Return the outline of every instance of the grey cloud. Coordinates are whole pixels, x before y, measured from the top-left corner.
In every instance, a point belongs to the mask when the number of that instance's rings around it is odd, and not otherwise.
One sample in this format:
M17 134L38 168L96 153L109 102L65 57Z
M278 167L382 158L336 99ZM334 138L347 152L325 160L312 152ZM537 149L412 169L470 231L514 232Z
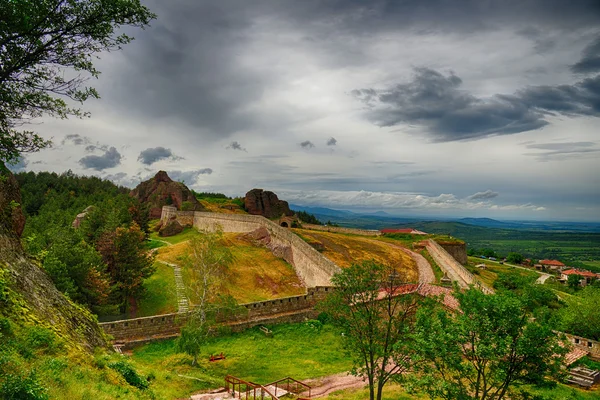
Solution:
M315 146L311 141L307 140L300 143L299 144L302 148L307 149L314 148Z
M495 135L511 134L538 129L548 124L544 116L558 114L600 116L600 75L594 78L589 78L572 85L546 86L531 86L521 90L512 95L495 95L489 98L479 98L460 89L462 80L453 73L445 75L428 68L415 68L415 75L411 82L396 85L388 89L378 90L370 88L353 90L351 94L367 106L366 117L380 127L387 127L403 124L411 124L422 126L434 141L470 140Z
M88 137L83 136L79 134L69 134L65 136L61 142L61 146L67 143L70 143L76 145L88 145L92 142L91 141Z
M240 143L236 141L232 141L228 147L227 145L227 149L239 150L242 151L247 152L247 150L246 149L242 147Z
M525 153L525 155L534 156L538 158L538 160L543 161L566 159L570 159L574 156L580 156L592 155L600 152L600 148L596 142L562 142L560 143L548 143L530 144L526 145L526 148L536 150L542 150L541 152Z
M472 195L467 197L468 200L479 201L484 200L482 201L490 200L499 196L499 193L495 192L491 190L487 190L483 192L478 192Z
M168 171L168 174L173 180L183 182L188 185L195 185L197 182L200 175L209 175L213 173L213 170L210 168L205 168L201 169L187 171L182 171L176 170L172 171Z
M103 151L107 151L109 148L109 146L107 145L102 145L98 143L94 144L91 144L86 146L85 151L88 152L93 152L97 150Z
M337 140L335 138L331 137L327 142L327 146L333 146L337 145Z
M146 165L150 165L158 161L166 159L171 159L176 160L182 158L173 154L173 153L170 149L162 147L157 147L153 148L148 148L140 152L137 160Z
M88 169L92 169L100 171L118 166L121 162L122 157L115 147L110 147L104 154L100 156L94 155L89 155L84 157L79 160L79 164L81 164L84 168Z
M582 59L578 62L571 66L571 70L576 73L589 73L600 72L600 36L599 36L583 50Z

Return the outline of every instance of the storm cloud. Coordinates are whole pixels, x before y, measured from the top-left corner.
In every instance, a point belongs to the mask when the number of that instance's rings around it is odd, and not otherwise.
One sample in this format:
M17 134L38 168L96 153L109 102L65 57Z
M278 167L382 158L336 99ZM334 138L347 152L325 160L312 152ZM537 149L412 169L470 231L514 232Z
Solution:
M545 118L548 114L557 113L568 115L600 115L600 75L594 78L588 78L573 85L545 86L533 86L520 90L513 95L498 94L488 98L479 98L461 89L462 79L453 73L446 75L426 67L415 68L413 80L407 83L398 84L389 88L380 90L370 88L354 90L350 93L367 106L366 117L380 127L389 127L404 124L420 125L432 139L439 142L478 139L490 136L519 133L539 129L549 124Z
M88 169L92 169L100 171L118 166L121 162L122 157L115 147L110 147L104 154L100 156L94 155L89 155L84 157L79 160L79 164Z
M583 50L582 59L578 62L571 66L571 70L576 73L589 73L600 72L600 36L599 36Z
M146 165L150 165L161 160L168 159L176 160L182 158L173 154L173 153L170 149L162 147L157 147L153 148L148 148L139 153L138 160L139 161Z

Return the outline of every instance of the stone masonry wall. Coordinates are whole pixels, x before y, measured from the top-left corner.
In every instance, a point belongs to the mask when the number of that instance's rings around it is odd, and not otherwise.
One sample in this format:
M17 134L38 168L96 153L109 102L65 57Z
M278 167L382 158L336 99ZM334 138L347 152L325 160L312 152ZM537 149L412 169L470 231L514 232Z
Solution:
M461 288L466 288L470 285L473 285L477 287L487 294L493 293L494 291L480 283L470 272L459 263L434 240L427 240L427 250L442 270L444 270L450 279L457 282Z
M330 232L343 233L353 234L367 236L381 236L381 232L377 230L370 230L350 228L319 225L310 224L302 223L303 228L314 230Z
M339 267L325 257L287 228L281 227L275 223L261 216L202 212L195 212L193 226L202 230L214 230L220 227L225 232L237 232L244 233L253 231L261 227L265 228L270 232L272 243L277 246L291 248L291 257L286 256L286 260L293 265L298 275L307 287L324 286L330 285L330 279L336 272L340 271ZM172 210L165 210L164 213L167 217ZM176 216L180 213L176 211Z
M221 321L231 326L234 331L241 330L257 325L287 322L298 322L306 318L312 318L316 317L315 305L327 295L334 288L330 287L316 287L308 289L305 295L295 296L258 302L242 304L247 312L242 316L230 321ZM106 333L113 336L116 342L128 342L168 336L178 335L182 326L186 323L188 313L173 313L163 315L109 322L99 324Z
M466 265L468 261L466 249L466 243L448 243L438 242L439 245L447 252L458 262L463 265Z

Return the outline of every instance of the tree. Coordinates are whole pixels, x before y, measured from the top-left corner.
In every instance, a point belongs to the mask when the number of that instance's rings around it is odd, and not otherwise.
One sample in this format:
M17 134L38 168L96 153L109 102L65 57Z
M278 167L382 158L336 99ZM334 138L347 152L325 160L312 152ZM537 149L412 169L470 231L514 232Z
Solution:
M202 347L216 332L216 327L220 314L235 307L235 303L230 297L223 301L217 295L216 290L220 285L227 272L228 268L234 260L230 249L223 244L223 233L219 228L215 232L205 232L202 236L193 238L190 242L188 258L185 262L189 271L191 271L191 294L196 303L194 310L190 313L187 324L181 330L181 335L178 341L178 349L193 357L192 365L196 365L198 356Z
M530 319L531 315L517 297L508 293L491 295L486 295L474 288L462 293L455 293L460 305L460 312L450 314L433 301L418 310L414 340L418 374L414 382L433 398L499 400L506 398L515 382L525 382L539 385L552 384L546 377L560 375L564 355L568 350L559 344L559 339L550 327Z
M581 285L581 280L584 278L580 275L576 274L571 274L569 275L568 276L567 283L570 288L574 290L577 290Z
M409 335L417 302L414 297L407 295L397 295L399 280L394 268L380 265L371 261L353 265L334 275L331 281L337 289L318 307L331 317L332 321L344 330L344 346L349 355L353 358L354 364L353 373L368 378L371 400L381 399L384 386L391 379L400 378L410 365L408 354Z
M600 304L600 289L588 286L579 292L577 296L569 297L566 299L567 303L567 307L561 308L558 313L559 325L559 329L563 331L595 340L600 340L600 312L598 312L598 304Z
M19 131L18 127L32 119L44 115L66 118L70 115L80 117L89 115L68 104L67 99L82 103L89 98L100 98L95 89L83 86L88 77L98 77L100 72L92 65L97 53L119 49L133 39L127 35L117 33L122 26L146 27L155 16L137 0L0 0L0 162L16 162L22 153L36 151L51 144L31 131Z
M134 221L129 228L119 227L112 231L105 232L98 240L96 245L107 267L107 271L111 278L112 292L121 308L121 312L128 312L131 305L135 308L137 298L143 290L143 281L154 273L154 257L147 252L144 247L145 234Z
M522 254L514 252L510 252L505 260L509 263L516 264L520 264L524 261L524 257Z

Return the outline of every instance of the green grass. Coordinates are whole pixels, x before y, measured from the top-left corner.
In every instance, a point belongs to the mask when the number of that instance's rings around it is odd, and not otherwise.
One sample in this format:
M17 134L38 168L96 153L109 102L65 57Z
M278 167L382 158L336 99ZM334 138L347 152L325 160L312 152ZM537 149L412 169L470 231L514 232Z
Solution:
M497 278L499 273L518 272L523 276L539 277L539 275L536 271L519 268L504 264L497 263L475 257L468 257L468 263L465 267L474 274L474 276L489 287L492 287ZM481 269L474 267L480 264L486 264L486 269Z
M158 241L166 242L172 244L177 244L189 240L194 237L202 235L197 229L190 227L186 227L182 233L173 236L167 237L160 237L157 232L152 232L150 235L150 239Z
M189 389L196 390L223 387L225 375L230 374L245 380L265 384L289 376L300 380L325 376L346 371L351 368L351 362L344 354L341 348L341 331L330 325L324 325L320 330L312 327L308 323L271 326L273 337L267 337L257 328L218 338L205 346L199 358L199 366L191 367L191 357L176 352L176 342L172 340L150 344L134 350L131 360L145 374L156 371L160 371L153 386L156 393L168 398L183 397L190 394ZM197 379L188 379L189 386L172 389L170 381L179 375L183 375ZM227 359L217 362L208 362L209 355L224 352Z
M173 268L160 262L155 262L156 272L144 282L145 293L138 303L137 317L141 317L168 313L177 312L177 304L175 280Z

